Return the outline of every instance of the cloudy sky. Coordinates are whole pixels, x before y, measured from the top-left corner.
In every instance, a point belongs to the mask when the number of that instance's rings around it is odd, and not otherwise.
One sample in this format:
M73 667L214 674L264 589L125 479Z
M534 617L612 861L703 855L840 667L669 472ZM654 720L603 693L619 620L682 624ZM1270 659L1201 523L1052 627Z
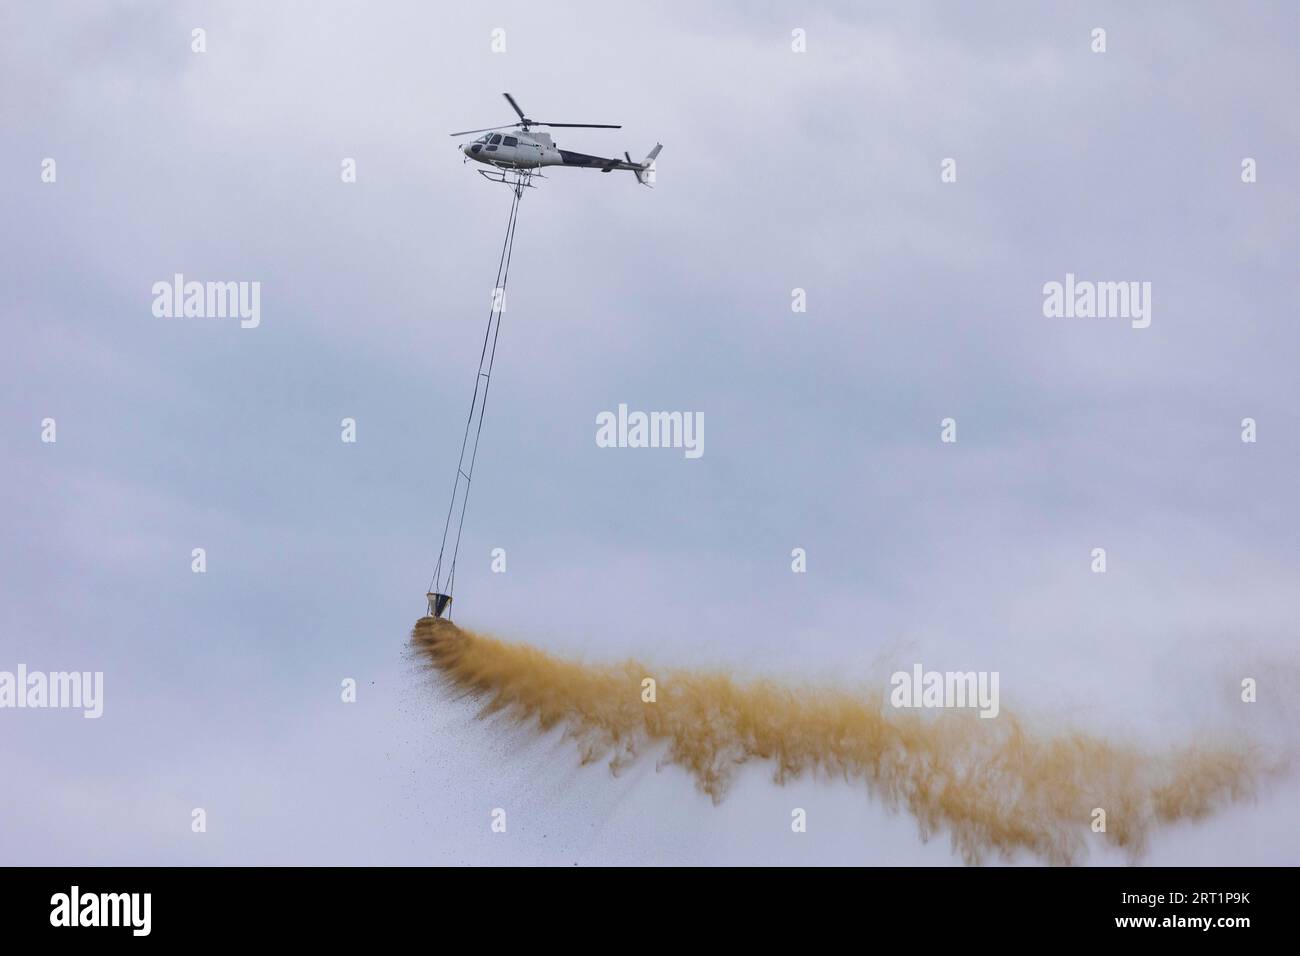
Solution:
M7 7L0 17L2 259L0 669L103 671L105 714L0 710L0 861L7 863L959 863L948 847L841 782L772 786L769 768L751 766L718 808L681 772L644 763L616 779L553 737L533 743L475 720L473 703L446 699L416 668L405 643L434 565L510 197L465 166L448 131L511 121L503 90L543 120L623 124L622 130L555 130L561 147L636 158L663 142L653 192L627 174L557 169L522 201L508 301L458 573L458 621L572 656L714 666L796 680L870 682L900 665L1000 671L1004 708L1154 747L1211 737L1275 740L1296 711L1300 440L1298 218L1297 13L1291 4L852 4L383 3L48 3ZM1290 776L1211 820L1160 834L1147 863L1300 863L1299 788ZM703 412L706 453L596 447L595 415L618 406ZM173 277L261 282L261 324L153 316L151 286ZM1151 282L1151 322L1044 318L1042 286L1069 272L1087 280ZM1241 677L1260 679L1259 704L1236 702ZM791 837L789 807L808 807L809 833ZM488 831L491 808L510 808L509 834ZM507 573L490 572L491 549L506 549ZM790 572L793 548L807 549L807 573ZM342 679L358 681L357 703L340 702ZM190 832L194 807L207 810L207 833ZM1095 547L1107 549L1107 573L1090 571ZM206 549L207 573L191 572L192 549Z

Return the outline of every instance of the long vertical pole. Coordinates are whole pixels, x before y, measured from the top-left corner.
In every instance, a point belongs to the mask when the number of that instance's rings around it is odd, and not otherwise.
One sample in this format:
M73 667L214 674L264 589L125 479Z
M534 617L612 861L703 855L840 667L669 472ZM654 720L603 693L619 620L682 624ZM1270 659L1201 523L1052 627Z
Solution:
M489 388L500 328L501 315L505 308L505 295L519 205L526 180L521 175L512 185L512 201L498 266L497 276L470 407L468 414L437 562L429 590L450 596L453 592L456 564ZM445 561L450 525L459 498L460 503L458 525L449 562ZM471 432L475 435L472 445L469 440Z

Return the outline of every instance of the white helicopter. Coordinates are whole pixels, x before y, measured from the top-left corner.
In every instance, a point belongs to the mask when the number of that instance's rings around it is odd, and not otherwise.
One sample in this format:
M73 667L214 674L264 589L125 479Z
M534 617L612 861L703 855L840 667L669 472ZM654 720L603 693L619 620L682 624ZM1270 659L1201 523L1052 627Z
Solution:
M496 167L497 176L485 170L478 171L493 181L506 182L506 170L533 170L545 166L560 166L596 168L602 171L627 170L634 172L638 182L653 188L654 162L663 145L657 143L643 162L635 163L626 151L624 160L588 155L558 148L546 132L532 132L532 127L606 128L617 129L622 126L606 124L546 123L528 119L511 94L503 93L505 97L520 118L519 122L500 126L452 133L453 137L482 133L487 134L459 147L468 159ZM498 132L519 129L517 134Z

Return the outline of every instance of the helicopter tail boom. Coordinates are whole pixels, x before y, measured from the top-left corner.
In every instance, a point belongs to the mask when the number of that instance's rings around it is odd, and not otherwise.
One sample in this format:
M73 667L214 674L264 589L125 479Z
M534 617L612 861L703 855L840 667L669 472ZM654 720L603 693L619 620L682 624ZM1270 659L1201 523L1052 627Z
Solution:
M628 170L634 173L639 183L653 188L653 167L655 159L662 148L662 144L656 144L644 161L639 163L632 161L629 154L625 152L623 159L601 157L559 149L562 165L579 167L596 168L605 173L615 170Z

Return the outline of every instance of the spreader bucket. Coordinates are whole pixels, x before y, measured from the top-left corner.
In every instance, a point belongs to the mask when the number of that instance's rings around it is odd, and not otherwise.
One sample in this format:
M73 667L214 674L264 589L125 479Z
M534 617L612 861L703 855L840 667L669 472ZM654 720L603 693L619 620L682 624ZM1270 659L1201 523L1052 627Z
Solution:
M447 594L432 592L427 593L429 617L441 618L447 610L452 602L452 597Z

